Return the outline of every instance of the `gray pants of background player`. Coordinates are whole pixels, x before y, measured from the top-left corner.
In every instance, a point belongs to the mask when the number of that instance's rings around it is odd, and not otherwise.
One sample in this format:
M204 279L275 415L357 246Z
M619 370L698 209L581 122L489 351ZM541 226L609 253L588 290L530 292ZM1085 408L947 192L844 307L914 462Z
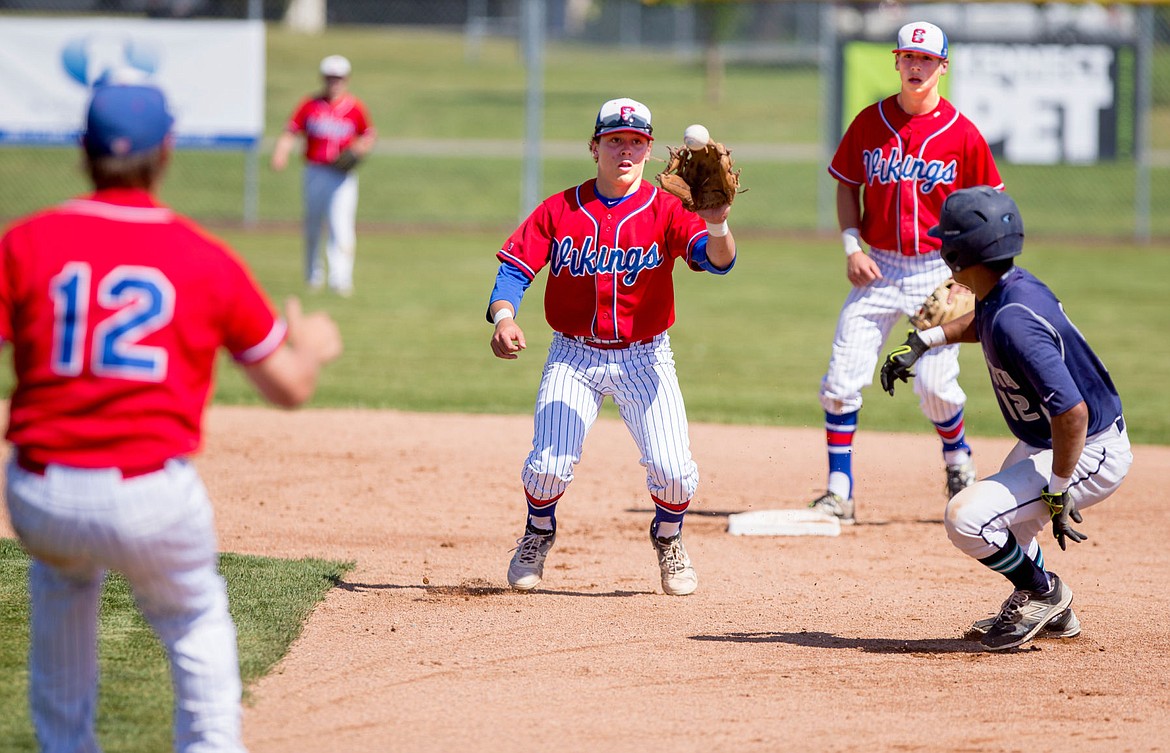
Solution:
M7 498L12 526L32 559L29 574L30 612L29 688L33 723L42 753L100 751L95 732L98 689L97 627L100 597L107 568L124 573L142 613L167 649L175 693L174 732L176 750L182 753L241 753L241 693L235 627L229 614L225 583L218 573L218 556L211 503L194 467L184 460L171 460L162 471L124 480L117 469L87 470L50 465L44 475L29 473L10 461L7 467Z
M356 215L358 200L358 178L355 171L343 172L328 166L311 163L305 165L303 177L305 267L305 281L312 287L319 287L326 282L325 262L328 262L328 285L335 290L347 293L352 290L356 235ZM328 226L325 259L319 254L323 225Z

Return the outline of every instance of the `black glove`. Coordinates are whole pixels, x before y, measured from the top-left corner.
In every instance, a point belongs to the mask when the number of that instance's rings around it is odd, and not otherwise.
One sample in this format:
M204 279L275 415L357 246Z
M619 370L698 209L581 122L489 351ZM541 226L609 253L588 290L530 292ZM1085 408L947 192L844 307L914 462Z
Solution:
M1075 543L1087 540L1087 536L1073 529L1069 523L1069 519L1079 524L1082 523L1082 516L1076 508L1073 500L1068 497L1067 492L1051 493L1046 485L1041 493L1041 499L1048 507L1052 524L1053 535L1062 550L1066 549L1065 537Z
M351 170L357 166L361 159L352 149L344 149L338 156L331 165L336 169L343 171L347 171Z
M916 330L910 330L906 340L903 344L893 349L887 356L880 373L881 387L892 396L895 390L895 380L899 379L904 382L914 375L911 366L930 348L920 336Z

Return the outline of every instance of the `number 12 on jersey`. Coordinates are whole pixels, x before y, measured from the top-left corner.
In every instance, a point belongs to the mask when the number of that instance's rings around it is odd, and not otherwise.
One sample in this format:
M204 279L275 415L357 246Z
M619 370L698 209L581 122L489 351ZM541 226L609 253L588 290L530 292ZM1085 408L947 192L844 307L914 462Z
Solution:
M176 293L171 282L157 268L128 265L117 266L98 281L96 302L100 312L91 312L89 307L92 278L91 266L83 262L69 262L49 283L54 309L54 325L51 367L55 373L65 376L79 376L84 370L86 336L92 327L92 352L89 367L94 375L140 381L161 382L167 374L168 354L165 348L140 344L142 339L166 326L173 320Z

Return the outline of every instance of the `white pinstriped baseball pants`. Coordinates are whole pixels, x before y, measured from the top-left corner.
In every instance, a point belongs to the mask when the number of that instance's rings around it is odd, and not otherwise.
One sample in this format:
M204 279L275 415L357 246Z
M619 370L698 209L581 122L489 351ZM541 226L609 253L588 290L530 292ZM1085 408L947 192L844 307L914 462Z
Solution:
M526 492L536 500L551 500L562 494L572 480L574 466L579 462L586 434L595 421L605 396L611 396L640 452L650 494L668 504L682 504L693 498L700 476L689 447L689 429L668 335L664 332L649 343L620 350L601 350L554 333L535 403L533 448L523 466L522 479Z
M870 253L884 276L868 286L851 288L840 313L832 347L828 369L821 382L820 400L827 413L840 415L857 411L863 406L862 389L872 384L882 347L894 326L904 317L914 313L933 290L950 276L949 270L937 252L912 257L873 248ZM966 396L959 384L958 344L931 348L916 362L913 389L920 399L920 407L925 416L936 424L954 417L966 402Z
M29 571L30 614L30 703L35 731L43 753L96 753L99 749L94 727L98 690L97 622L101 590L108 568L125 574L138 605L168 651L175 694L175 750L185 753L239 753L245 750L241 741L241 695L235 626L229 614L225 583L219 575L212 506L194 467L184 460L171 460L162 471L124 480L117 469L86 470L50 465L43 476L25 471L10 461L7 467L7 501L14 530L33 559Z

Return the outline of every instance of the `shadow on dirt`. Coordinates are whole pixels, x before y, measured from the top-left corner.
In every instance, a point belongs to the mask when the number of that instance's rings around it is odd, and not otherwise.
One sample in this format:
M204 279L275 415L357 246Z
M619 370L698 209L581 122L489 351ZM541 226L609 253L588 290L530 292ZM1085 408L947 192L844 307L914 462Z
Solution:
M691 635L690 640L738 643L783 643L814 648L849 649L882 654L937 654L960 653L983 653L980 644L958 638L944 639L915 639L911 640L887 638L850 638L822 632L764 632L742 633L733 632L719 635Z

